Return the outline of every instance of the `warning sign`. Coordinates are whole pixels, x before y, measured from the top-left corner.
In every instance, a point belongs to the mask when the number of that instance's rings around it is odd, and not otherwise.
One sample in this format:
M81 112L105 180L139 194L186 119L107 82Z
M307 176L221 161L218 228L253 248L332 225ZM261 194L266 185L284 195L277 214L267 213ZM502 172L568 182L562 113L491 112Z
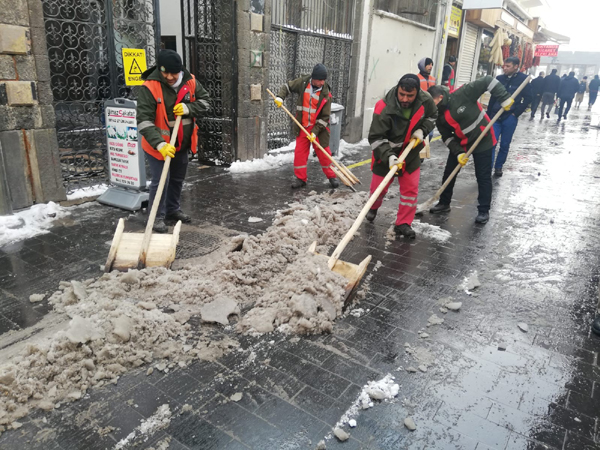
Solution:
M142 80L141 75L147 69L145 49L135 49L123 48L122 50L125 81L127 86L142 85L144 81Z

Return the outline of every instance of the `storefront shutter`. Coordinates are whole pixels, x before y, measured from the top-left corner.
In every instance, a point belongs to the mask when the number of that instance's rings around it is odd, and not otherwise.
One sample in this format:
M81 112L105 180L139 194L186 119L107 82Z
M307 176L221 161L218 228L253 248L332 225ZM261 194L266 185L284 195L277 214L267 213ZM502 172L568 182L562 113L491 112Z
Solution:
M457 78L456 86L460 86L471 81L472 81L473 69L477 50L479 31L479 27L471 23L466 22L463 36L461 42L458 59Z

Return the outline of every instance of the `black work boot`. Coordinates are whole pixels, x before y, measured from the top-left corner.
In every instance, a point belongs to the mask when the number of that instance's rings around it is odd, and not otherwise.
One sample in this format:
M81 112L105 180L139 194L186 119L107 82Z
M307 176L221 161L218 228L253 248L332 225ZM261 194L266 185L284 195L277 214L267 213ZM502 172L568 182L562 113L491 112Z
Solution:
M475 220L476 223L483 224L487 223L489 220L489 213L487 212L479 212Z
M165 218L165 220L175 222L180 221L183 223L190 223L192 219L191 218L190 216L184 213L180 210L176 211L176 212L168 214Z
M548 112L546 112L546 118L550 119L550 113Z
M592 323L592 330L595 334L600 336L600 315L597 315Z
M332 188L334 189L338 188L340 184L338 179L335 177L331 178L329 178L329 182Z
M366 218L369 222L373 222L377 215L377 209L370 209L367 214L366 217Z
M429 209L430 213L435 214L450 212L451 208L450 205L443 204L438 202L436 205Z
M503 171L500 167L500 169L496 168L494 174L495 177L502 177L503 175Z
M415 239L416 235L415 231L412 229L410 225L406 224L399 224L401 225L396 225L394 226L394 230L397 235L401 235L406 237L410 239Z
M153 228L152 228L154 232L163 234L168 232L168 228L163 218L157 218L154 223Z
M292 189L296 189L301 188L306 186L306 182L298 178L297 178L292 182L291 187Z

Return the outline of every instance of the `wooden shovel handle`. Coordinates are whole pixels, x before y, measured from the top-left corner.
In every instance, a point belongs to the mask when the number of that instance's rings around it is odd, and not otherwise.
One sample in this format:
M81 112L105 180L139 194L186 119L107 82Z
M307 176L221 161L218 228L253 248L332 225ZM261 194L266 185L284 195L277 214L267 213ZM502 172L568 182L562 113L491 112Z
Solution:
M392 167L384 179L377 188L361 211L359 215L350 229L335 249L328 261L328 265L331 270L334 267L339 258L339 257L362 223L365 217L372 206L379 197L381 193L393 178L397 171L397 167ZM413 138L407 146L398 159L398 164L403 162L416 144L417 140Z
M164 188L165 183L169 170L171 158L167 156L164 163L159 183L145 230L139 257L138 262L138 268L144 268L145 266L147 253L152 233L152 230ZM177 138L177 134L182 120L182 116L177 116L170 141L170 145L174 146Z

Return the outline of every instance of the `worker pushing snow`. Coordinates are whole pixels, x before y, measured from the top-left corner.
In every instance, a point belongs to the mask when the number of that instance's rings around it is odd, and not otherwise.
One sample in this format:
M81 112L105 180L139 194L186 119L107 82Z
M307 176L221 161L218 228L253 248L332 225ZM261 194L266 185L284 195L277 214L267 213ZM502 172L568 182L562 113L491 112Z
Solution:
M295 179L292 184L293 189L304 187L307 183L307 165L311 143L316 151L315 141L321 145L327 153L331 154L329 147L330 133L329 126L332 98L331 89L327 82L327 68L322 64L316 64L311 75L305 75L293 80L289 81L281 87L274 102L277 107L281 107L287 95L294 93L298 94L296 118L311 135L306 136L295 123L294 130L297 134L294 161L294 169ZM317 155L323 171L330 183L331 187L335 188L339 187L339 182L331 167L332 163L320 150Z
M390 90L383 99L376 103L368 138L373 153L372 160L372 179L370 188L371 196L393 167L398 166L397 176L400 192L400 200L394 230L397 234L414 239L416 235L411 226L416 212L421 160L419 152L424 147L423 138L433 130L437 116L437 108L430 95L421 89L420 79L415 74L406 74L399 80L398 85ZM371 222L375 219L378 210L390 185L387 185L365 218ZM398 164L398 157L412 139L418 141L402 163Z
M479 137L485 127L489 124L490 120L478 100L487 90L501 102L502 109L509 111L514 101L503 85L491 76L486 76L467 84L452 93L445 86L432 86L428 91L438 108L437 126L443 141L450 150L443 176L442 185L459 164L464 167L468 161L467 151ZM486 135L473 153L476 176L479 192L478 200L479 204L476 222L483 224L489 220L489 212L492 196L492 160L493 150L497 141L493 132ZM430 212L435 214L449 212L456 176L441 195L438 204L431 208Z

